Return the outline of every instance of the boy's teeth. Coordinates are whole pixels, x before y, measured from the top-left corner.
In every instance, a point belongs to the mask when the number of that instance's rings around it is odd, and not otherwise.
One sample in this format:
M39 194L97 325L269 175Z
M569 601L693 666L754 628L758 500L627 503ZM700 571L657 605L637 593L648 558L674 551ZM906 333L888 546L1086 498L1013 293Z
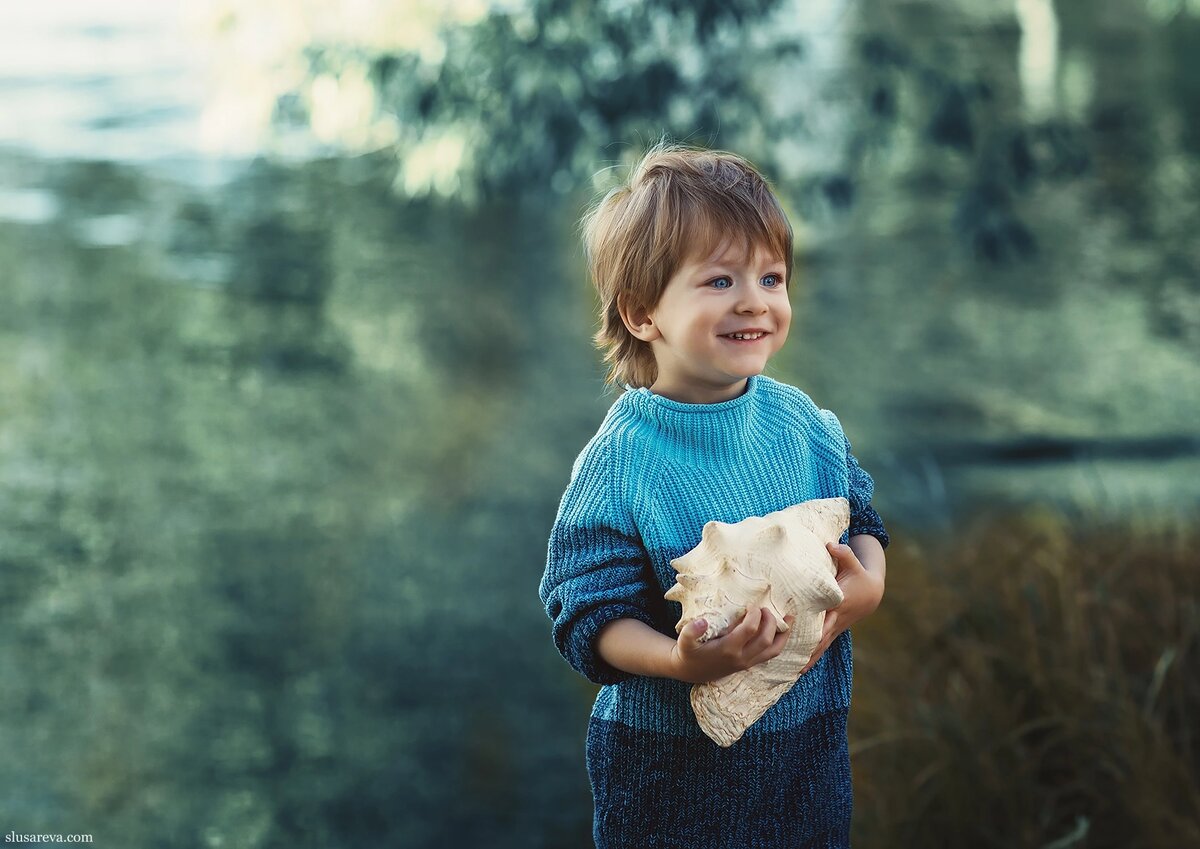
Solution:
M758 332L756 333L738 333L726 334L727 337L738 339L757 339L765 334Z

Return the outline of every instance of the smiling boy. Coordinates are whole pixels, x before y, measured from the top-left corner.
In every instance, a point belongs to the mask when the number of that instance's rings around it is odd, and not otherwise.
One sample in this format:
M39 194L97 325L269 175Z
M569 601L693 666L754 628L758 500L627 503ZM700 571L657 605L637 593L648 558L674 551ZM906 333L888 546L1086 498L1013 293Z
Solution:
M552 620L555 644L574 669L601 685L588 726L587 766L595 801L594 837L597 847L695 846L710 849L848 846L852 799L846 730L852 672L849 626L874 610L883 596L887 532L871 504L873 481L854 459L836 416L818 407L803 391L761 375L786 340L792 318L787 286L792 270L792 230L777 200L753 166L733 154L659 145L634 168L628 183L609 193L583 220L590 270L601 301L601 328L595 337L611 367L608 380L627 386L576 460L552 530L540 595ZM787 638L761 610L751 610L726 636L700 643L705 622L694 622L675 635L680 606L662 597L676 579L669 562L694 548L707 521L738 522L811 499L847 497L852 516L844 544L830 546L846 601L827 613L823 638L800 679L735 745L723 750L701 733L688 703L689 684L718 679L777 656Z
M791 310L786 283L787 263L767 249L739 245L727 240L708 258L687 260L668 281L657 304L648 309L623 307L622 317L630 335L650 345L659 374L650 391L685 403L711 403L728 400L744 392L748 377L761 373L770 357L782 347L790 328Z

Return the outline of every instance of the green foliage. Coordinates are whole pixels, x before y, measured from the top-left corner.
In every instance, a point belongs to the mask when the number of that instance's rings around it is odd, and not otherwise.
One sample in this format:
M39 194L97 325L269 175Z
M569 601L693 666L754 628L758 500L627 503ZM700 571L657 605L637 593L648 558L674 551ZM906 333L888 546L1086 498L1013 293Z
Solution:
M755 76L766 65L800 52L800 45L781 37L766 39L749 51L741 28L776 10L782 0L684 3L674 0L622 4L536 0L518 12L494 10L479 22L445 31L445 58L435 67L425 66L416 55L379 56L373 70L389 107L404 126L424 131L451 128L466 136L471 153L463 171L470 188L487 194L542 193L551 185L566 190L593 171L600 148L654 138L664 132L683 139L703 131L705 143L715 142L723 124L736 128L731 137L748 137L745 126L762 127L769 109Z
M105 174L96 166L44 167L43 181L133 207L160 226L139 245L98 248L80 242L66 222L0 227L0 250L11 284L0 290L0 352L15 366L0 371L6 406L0 458L0 609L10 620L0 647L4 811L18 832L91 832L99 842L171 846L559 846L586 841L584 772L564 781L555 728L587 710L544 684L559 667L536 601L536 571L558 477L570 459L515 382L524 370L546 376L545 398L564 383L523 338L559 349L573 293L557 286L536 299L503 297L539 275L562 278L557 222L519 229L495 210L442 218L421 205L398 207L381 164L340 160L288 171L261 164L220 194L202 193L113 165L113 186L93 187L76 174ZM493 243L464 252L461 233L494 227ZM474 294L474 282L500 268L512 285ZM211 256L223 278L192 278Z
M1014 96L1008 67L998 72L944 60L943 47L902 17L873 13L867 3L861 20L830 35L858 48L833 69L807 62L804 26L780 0L686 3L670 0L635 3L532 0L521 7L494 9L477 22L446 27L434 59L412 51L366 57L382 103L402 128L396 151L403 177L397 183L415 195L435 190L465 199L540 196L604 183L602 165L627 160L660 136L739 151L761 165L805 216L818 216L853 206L860 182L879 176L873 161L916 144L917 156L955 195L953 222L965 243L981 258L996 263L1032 255L1038 241L1021 216L1019 198L1040 182L1075 178L1088 168L1087 138L1079 126L1060 118L1028 122ZM315 46L310 56L314 74L338 67L338 49Z

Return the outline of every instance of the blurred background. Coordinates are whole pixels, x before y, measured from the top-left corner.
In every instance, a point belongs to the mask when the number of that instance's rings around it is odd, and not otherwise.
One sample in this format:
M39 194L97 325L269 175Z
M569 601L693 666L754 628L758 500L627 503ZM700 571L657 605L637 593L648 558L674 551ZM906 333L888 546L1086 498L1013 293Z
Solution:
M93 834L96 845L143 847L590 846L591 805L582 746L594 689L556 655L537 595L550 525L574 458L614 399L589 340L595 320L574 224L588 202L660 135L745 154L773 179L798 231L793 333L770 371L839 413L892 535L885 606L855 629L857 677L852 722L856 846L1173 847L1200 845L1200 219L1200 4L1194 0L284 0L49 1L6 7L0 34L0 739L0 830Z

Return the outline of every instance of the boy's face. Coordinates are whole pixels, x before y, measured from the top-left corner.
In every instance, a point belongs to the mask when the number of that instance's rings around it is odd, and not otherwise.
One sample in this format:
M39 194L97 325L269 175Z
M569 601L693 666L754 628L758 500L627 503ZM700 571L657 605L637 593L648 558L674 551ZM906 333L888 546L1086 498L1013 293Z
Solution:
M786 263L759 246L749 255L738 240L721 245L710 257L693 257L680 267L667 284L657 305L649 310L625 314L627 327L635 336L649 343L656 361L658 376L650 391L686 403L715 403L736 397L744 391L747 377L761 373L772 355L784 345L790 325L791 310L785 278Z

